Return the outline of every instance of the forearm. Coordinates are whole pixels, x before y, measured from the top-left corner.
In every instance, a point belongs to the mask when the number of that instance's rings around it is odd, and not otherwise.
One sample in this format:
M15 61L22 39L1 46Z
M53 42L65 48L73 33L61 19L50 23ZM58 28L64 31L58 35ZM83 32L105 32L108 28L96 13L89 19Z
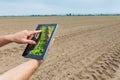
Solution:
M0 47L1 47L7 44L12 42L13 41L12 38L13 40L12 35L3 35L5 36L0 36Z
M1 74L1 79L4 80L28 80L32 74L37 70L35 69L39 69L37 68L41 65L42 61L40 60L39 60L32 59L28 61L12 69L8 71L2 75Z

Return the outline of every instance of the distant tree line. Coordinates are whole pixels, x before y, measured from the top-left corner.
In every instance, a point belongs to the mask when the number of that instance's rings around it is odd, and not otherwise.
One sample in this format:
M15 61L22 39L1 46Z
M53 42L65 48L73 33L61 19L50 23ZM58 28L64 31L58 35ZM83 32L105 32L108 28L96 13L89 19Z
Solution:
M77 14L67 13L69 14L60 15L56 14L48 15L29 15L32 16L120 16L120 14Z
M37 14L33 15L35 14L31 15L8 15L12 17L13 16L32 16L30 17L35 16L33 17L42 16L120 16L120 14L101 14L103 13L99 14L75 14L70 13L61 15L57 14L45 15L38 15L40 14L36 15ZM8 16L4 16L2 17L6 17Z

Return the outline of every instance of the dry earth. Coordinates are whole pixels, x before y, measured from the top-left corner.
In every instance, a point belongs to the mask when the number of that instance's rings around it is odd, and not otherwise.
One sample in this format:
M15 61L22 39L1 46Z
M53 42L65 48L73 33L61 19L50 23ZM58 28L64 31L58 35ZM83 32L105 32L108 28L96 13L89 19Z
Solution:
M26 29L30 30L34 30L35 26L37 26L37 24L50 23L58 23L59 25L56 36L55 37L56 40L54 44L51 49L50 49L46 59L44 62L31 78L30 80L120 80L120 17L116 16L102 17L93 16L95 17L90 16L92 17L0 17L0 35L3 35L12 33ZM10 44L0 48L0 74L28 60L29 59L26 59L21 56L24 50L26 45L24 45L12 43L13 44Z

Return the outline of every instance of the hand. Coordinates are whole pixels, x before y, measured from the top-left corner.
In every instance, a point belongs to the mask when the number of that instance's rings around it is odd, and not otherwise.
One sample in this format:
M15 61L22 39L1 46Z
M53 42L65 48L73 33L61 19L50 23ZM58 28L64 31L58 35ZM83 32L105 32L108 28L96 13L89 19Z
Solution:
M41 31L42 30L35 31L31 31L25 30L11 35L12 37L12 42L14 42L22 44L27 44L25 43L32 44L36 44L36 42L32 40L31 40L33 36L33 34L40 33Z

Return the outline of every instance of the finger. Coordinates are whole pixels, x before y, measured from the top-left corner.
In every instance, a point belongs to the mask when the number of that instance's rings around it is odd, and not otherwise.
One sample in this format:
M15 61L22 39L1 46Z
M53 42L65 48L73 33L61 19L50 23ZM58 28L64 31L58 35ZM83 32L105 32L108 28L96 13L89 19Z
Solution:
M53 44L55 40L55 39L54 37L53 40Z
M38 30L34 31L30 31L30 35L35 34L42 32L41 30Z
M54 37L51 43L50 47L53 46L54 42L55 42L55 38Z
M30 35L28 38L30 41L33 37L33 35Z
M25 42L29 44L36 44L36 42L32 40L26 40Z

